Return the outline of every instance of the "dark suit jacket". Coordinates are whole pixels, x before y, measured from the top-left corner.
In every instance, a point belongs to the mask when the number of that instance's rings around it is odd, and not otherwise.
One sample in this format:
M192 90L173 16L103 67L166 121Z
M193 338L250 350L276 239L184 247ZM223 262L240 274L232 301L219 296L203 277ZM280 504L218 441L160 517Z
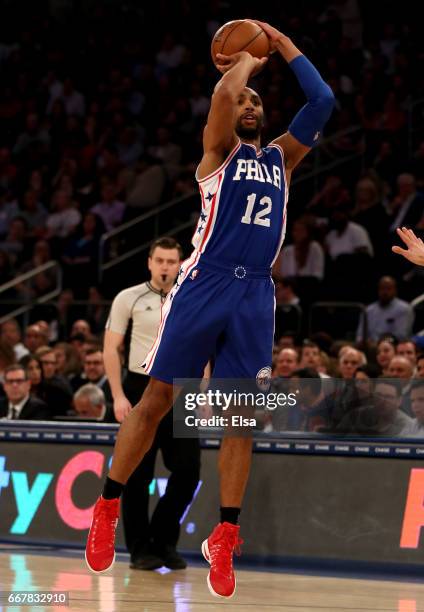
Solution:
M424 212L424 198L419 194L417 194L411 203L401 223L402 226L410 227L414 229L416 224L418 223L423 216ZM399 211L397 211L390 217L389 224L391 225L395 220Z
M51 413L46 403L38 399L30 397L24 405L20 413L19 420L51 420ZM1 398L0 403L0 418L7 417L9 403L7 398Z

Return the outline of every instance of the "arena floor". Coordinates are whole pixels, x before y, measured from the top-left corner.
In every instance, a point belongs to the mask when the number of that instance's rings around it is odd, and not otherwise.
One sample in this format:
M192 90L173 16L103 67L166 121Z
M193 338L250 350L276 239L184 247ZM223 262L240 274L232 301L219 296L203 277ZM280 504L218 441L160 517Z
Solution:
M237 592L233 598L225 601L213 598L209 593L205 580L207 567L189 567L186 571L172 572L168 571L144 572L129 570L128 562L118 561L110 574L97 576L89 573L82 558L75 556L58 556L51 554L36 554L4 548L0 555L0 588L2 592L0 611L14 612L20 610L65 610L65 607L24 607L12 606L5 601L5 591L68 591L70 600L68 609L105 612L172 612L211 612L223 609L234 612L254 611L267 612L280 610L290 612L310 612L318 610L322 612L357 612L362 611L419 612L424 610L424 584L404 581L366 580L244 570L237 572Z

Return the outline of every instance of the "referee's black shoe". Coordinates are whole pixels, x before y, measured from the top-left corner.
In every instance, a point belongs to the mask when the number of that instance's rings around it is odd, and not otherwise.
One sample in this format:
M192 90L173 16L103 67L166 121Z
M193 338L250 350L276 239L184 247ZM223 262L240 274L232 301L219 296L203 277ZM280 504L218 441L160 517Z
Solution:
M161 553L162 562L168 569L175 570L185 569L187 567L187 563L183 557L178 553L175 547L171 546L166 546L162 548Z
M163 566L164 562L162 558L153 551L149 549L144 550L144 551L131 555L130 564L130 568L132 569L150 571L157 569Z

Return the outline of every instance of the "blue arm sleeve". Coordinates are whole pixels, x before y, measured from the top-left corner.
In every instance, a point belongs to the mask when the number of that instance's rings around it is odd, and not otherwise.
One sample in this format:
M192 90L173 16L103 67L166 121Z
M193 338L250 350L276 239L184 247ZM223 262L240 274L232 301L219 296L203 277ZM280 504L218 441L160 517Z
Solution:
M331 89L323 80L319 73L309 60L304 55L300 55L291 61L289 64L305 94L308 100L307 104L300 110L289 125L288 130L297 140L307 147L311 147L316 143L325 124L330 116L334 106L334 95Z

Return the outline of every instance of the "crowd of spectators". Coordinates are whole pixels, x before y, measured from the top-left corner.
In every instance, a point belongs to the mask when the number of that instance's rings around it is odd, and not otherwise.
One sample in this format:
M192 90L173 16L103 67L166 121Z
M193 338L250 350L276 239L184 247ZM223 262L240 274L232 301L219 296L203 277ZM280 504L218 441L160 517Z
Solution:
M202 130L218 74L212 64L209 49L211 37L223 22L240 17L238 8L221 0L143 3L127 2L52 3L27 5L24 16L15 2L0 25L0 285L50 260L57 259L64 270L64 290L54 306L37 306L21 341L20 323L12 319L1 325L0 372L7 417L20 384L20 400L32 398L54 419L77 413L98 420L113 420L110 395L102 363L101 342L108 309L102 300L114 297L114 286L100 288L96 282L100 235L163 201L195 191L194 170L201 156ZM264 19L284 30L315 63L336 94L336 108L325 131L332 138L318 148L322 163L335 166L310 183L307 179L291 188L288 236L274 267L278 307L283 309L285 325L277 333L273 376L282 383L293 376L319 381L309 386L310 402L319 404L319 411L286 416L279 425L270 419L264 427L272 431L281 426L309 430L347 428L346 413L339 419L322 409L322 381L328 376L349 380L354 378L397 377L406 381L383 391L400 399L397 411L419 422L398 424L421 431L414 380L424 376L424 358L416 355L420 337L413 336L414 314L408 302L422 291L422 273L390 252L398 225L413 226L418 233L424 230L424 133L415 119L422 115L424 92L424 56L419 23L412 6L402 11L394 2L387 1L383 17L379 6L357 0L301 1L292 6L260 7L248 0L243 5L243 16ZM283 132L304 101L303 95L285 64L275 54L253 84L263 98L266 115L264 143ZM321 299L350 300L368 305L348 342L334 341L325 325L310 339L305 326L311 303ZM2 295L2 300L33 299L45 294L55 285L55 275L48 271ZM316 168L312 153L300 168L298 177ZM293 311L303 313L301 325L291 325ZM79 313L77 299L88 299L88 306Z
M2 324L0 330L0 417L49 420L77 418L108 422L115 422L111 392L105 373L101 338L93 334L89 320L75 320L65 341L51 341L50 328L46 321L40 320L28 326L23 336L17 319L10 319Z
M0 73L3 85L0 100L0 281L6 281L15 274L51 257L61 261L65 274L64 284L80 297L86 297L89 287L96 284L99 235L162 201L195 190L194 169L201 156L201 138L212 90L219 76L210 59L209 45L212 35L223 22L238 16L239 9L219 0L201 3L182 0L171 3L56 3L28 6L23 16L18 3L11 4L0 26ZM304 190L292 188L288 243L275 274L310 280L305 294L313 287L327 297L369 299L368 281L386 272L401 281L407 272L388 252L396 225L409 223L422 228L424 138L409 139L408 112L412 101L424 97L423 60L420 32L412 11L400 11L396 4L388 2L383 19L379 9L358 0L304 1L292 6L257 7L252 1L243 4L243 15L266 19L283 29L315 62L336 93L337 104L325 134L340 134L321 150L336 157L361 152L361 167L347 166L326 175L318 191L305 197ZM265 70L255 80L266 110L265 142L282 132L303 102L303 95L282 59L272 55ZM51 279L44 277L30 289L34 297L48 290ZM345 280L359 264L367 271L361 282ZM360 125L360 137L351 133L345 129ZM408 292L416 291L413 277Z

